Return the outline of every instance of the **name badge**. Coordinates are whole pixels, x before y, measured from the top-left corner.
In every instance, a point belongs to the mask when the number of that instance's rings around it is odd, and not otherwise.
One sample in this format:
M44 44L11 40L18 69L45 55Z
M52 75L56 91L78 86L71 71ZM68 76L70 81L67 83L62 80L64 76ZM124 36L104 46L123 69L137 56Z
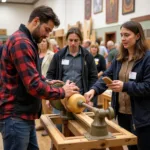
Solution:
M95 59L95 64L98 65L99 59L95 58L94 61Z
M64 65L69 65L69 60L63 59L62 60L61 64Z
M137 73L135 72L130 72L129 75L129 79L136 79L136 77Z

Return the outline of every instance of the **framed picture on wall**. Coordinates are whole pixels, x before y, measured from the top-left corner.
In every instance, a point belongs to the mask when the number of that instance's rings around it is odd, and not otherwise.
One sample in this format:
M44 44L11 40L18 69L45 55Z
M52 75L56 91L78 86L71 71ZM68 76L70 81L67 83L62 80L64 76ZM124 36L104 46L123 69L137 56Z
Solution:
M134 12L135 10L135 0L122 0L122 14L125 15L123 14L128 14Z
M106 23L109 23L107 24L112 23L118 22L118 4L119 0L106 0Z
M93 0L93 13L95 14L99 13L103 11L103 0Z
M85 0L85 20L89 20L91 17L91 0Z

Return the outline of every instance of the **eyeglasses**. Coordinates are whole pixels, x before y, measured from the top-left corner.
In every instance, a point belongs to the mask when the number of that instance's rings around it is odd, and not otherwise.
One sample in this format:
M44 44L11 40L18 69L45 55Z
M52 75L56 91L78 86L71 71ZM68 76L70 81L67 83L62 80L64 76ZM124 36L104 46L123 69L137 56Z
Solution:
M74 40L75 43L81 41L78 39L68 39L69 42L73 42Z

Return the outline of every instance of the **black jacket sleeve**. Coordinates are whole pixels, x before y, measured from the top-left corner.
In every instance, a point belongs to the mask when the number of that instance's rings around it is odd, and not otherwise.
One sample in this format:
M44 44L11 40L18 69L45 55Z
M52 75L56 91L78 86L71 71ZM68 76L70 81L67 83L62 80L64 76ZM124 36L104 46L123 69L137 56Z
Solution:
M107 90L108 87L106 85L102 79L104 76L108 76L109 78L113 79L113 73L115 72L113 72L115 65L115 61L113 61L111 66L107 69L99 80L97 80L97 82L90 88L95 90L97 95L101 94L102 93L106 90Z
M147 95L150 96L150 53L147 53L147 55L145 55L143 60L141 61L136 65L135 66L132 71L133 73L134 71L137 75L136 74L136 79L134 80L129 80L128 82L124 83L123 90L123 92L127 92L130 96L142 96L142 97Z
M101 54L99 57L99 63L97 68L98 70L98 72L103 71L103 73L106 69L106 63L105 59Z
M88 88L90 89L97 80L98 78L97 74L97 70L93 56L90 54L89 54L87 58L87 61L88 65L87 63L88 71Z

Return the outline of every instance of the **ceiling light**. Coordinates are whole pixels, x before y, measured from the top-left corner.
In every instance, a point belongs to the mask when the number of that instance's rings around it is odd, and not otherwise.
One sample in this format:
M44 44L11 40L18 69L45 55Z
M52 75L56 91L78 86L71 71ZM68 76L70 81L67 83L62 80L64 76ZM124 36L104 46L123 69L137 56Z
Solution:
M6 2L8 0L2 0L2 2Z

